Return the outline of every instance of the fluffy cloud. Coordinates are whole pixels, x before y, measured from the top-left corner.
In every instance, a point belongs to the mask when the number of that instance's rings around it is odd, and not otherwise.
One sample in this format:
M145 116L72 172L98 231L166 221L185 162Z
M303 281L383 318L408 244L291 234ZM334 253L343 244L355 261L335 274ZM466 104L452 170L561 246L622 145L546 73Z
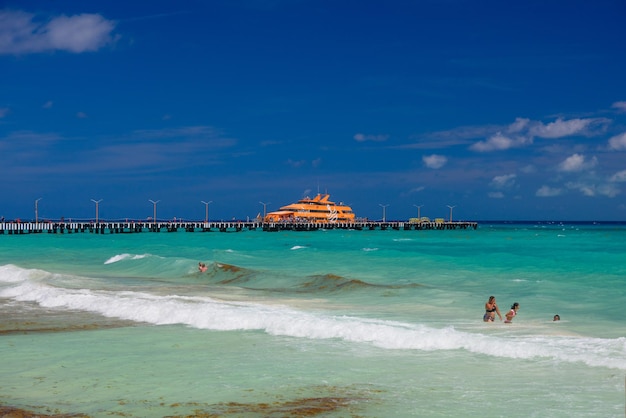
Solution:
M597 195L606 196L611 198L617 196L620 192L618 188L613 184L603 184L599 185L582 182L570 182L566 184L567 188L581 192L584 196L593 197Z
M446 157L441 155L433 154L434 155L427 156L423 156L422 160L427 167L434 169L438 169L442 167L447 163L447 159Z
M548 186L544 185L536 191L535 195L538 197L553 197L558 196L562 194L562 189L558 188L552 188Z
M357 141L360 142L371 141L378 142L382 142L386 141L389 137L389 135L367 135L360 133L356 133L353 138Z
M504 150L526 146L532 144L535 137L553 139L577 135L591 135L599 130L602 131L609 122L607 119L601 118L577 119L564 120L560 118L553 122L546 124L538 121L534 121L524 118L517 118L513 123L485 140L478 141L470 146L471 150L479 152L486 152Z
M7 108L0 108L0 118L4 118L9 113L9 109Z
M592 168L597 165L597 159L598 158L594 157L590 160L586 160L586 156L579 154L574 154L569 157L559 164L558 169L564 172L577 172L588 169Z
M470 146L470 149L481 152L485 152L499 150L505 150L517 146L518 141L504 135L500 131L498 133L492 136L485 141L480 141Z
M504 198L504 194L501 192L489 192L488 195L488 197L496 199L499 199Z
M0 54L21 54L45 52L60 50L75 53L80 53L88 51L95 51L115 40L112 33L116 23L106 19L98 14L83 14L71 16L62 15L52 18L45 22L35 22L34 15L20 11L0 11Z
M609 148L615 150L621 151L622 150L626 150L626 132L623 133L615 136L609 139Z
M497 189L504 189L512 187L515 184L516 174L507 174L509 175L496 176L492 179L491 184L491 186Z
M544 125L543 123L539 122L533 125L529 131L530 135L544 138L558 138L586 133L589 126L599 120L597 119L578 119L564 120L559 117L556 121Z
M622 112L626 112L626 101L621 101L613 103L612 108L615 108Z
M626 182L626 170L622 170L622 171L616 173L612 176L611 176L609 180L612 182Z

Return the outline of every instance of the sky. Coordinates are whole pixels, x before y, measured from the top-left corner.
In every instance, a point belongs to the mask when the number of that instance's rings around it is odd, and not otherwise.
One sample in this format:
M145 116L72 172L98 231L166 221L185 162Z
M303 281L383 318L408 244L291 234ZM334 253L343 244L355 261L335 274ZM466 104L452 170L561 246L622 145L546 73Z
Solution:
M320 192L330 194L331 200L350 204L359 218L406 220L417 215L467 221L493 220L626 221L626 2L622 0L527 0L523 1L417 0L204 0L154 1L2 0L0 10L0 216L11 219L41 219L94 219L96 207L101 219L147 219L156 210L158 219L204 220L207 207L212 220L248 219Z

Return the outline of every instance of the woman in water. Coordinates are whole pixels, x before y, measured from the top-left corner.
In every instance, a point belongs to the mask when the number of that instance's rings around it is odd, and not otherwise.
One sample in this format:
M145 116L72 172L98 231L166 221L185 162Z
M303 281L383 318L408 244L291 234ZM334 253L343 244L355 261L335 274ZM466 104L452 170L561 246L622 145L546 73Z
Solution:
M497 305L495 296L490 296L488 301L485 305L485 313L483 318L484 322L493 322L495 319L495 313L499 316L500 320L503 320L501 314Z
M503 322L508 323L512 323L513 318L515 317L519 308L519 303L515 302L511 307L510 311L506 313L506 320Z

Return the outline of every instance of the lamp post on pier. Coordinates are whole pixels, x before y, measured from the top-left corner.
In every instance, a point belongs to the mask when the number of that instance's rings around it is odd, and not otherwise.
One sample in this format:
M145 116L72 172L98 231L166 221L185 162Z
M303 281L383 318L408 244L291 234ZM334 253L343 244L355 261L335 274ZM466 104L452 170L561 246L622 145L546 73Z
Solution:
M161 202L160 201L160 200L155 201L151 200L149 200L153 205L153 224L156 223L157 209L157 203Z
M452 211L455 206L456 208L456 205L453 206L447 205L448 208L450 208L450 217L449 221L452 222Z
M35 200L35 223L38 223L38 202L43 198L39 198Z
M259 203L263 205L264 208L263 213L263 222L265 221L266 213L266 209L267 205L268 205L272 202L265 203L260 201Z
M423 205L414 205L416 204L412 205L417 208L418 211L417 214L418 221L421 221L421 217L420 212L421 207L425 206Z
M201 203L205 204L205 223L208 223L209 219L209 204L213 202L212 201L204 202L206 201L201 201Z
M379 204L383 209L382 223L383 222L387 221L386 220L386 207L390 205L389 204L383 205L384 204Z
M99 221L99 203L104 199L97 200L91 199L91 201L95 203L95 221L97 225Z

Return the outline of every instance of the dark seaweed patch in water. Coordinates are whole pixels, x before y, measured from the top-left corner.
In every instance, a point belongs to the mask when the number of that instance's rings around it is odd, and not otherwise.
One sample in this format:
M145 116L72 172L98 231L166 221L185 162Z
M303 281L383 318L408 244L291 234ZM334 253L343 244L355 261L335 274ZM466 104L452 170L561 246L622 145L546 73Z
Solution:
M305 396L300 398L286 399L279 394L274 401L253 403L235 402L227 402L208 405L203 407L198 403L176 404L169 405L173 408L188 407L194 407L193 414L171 415L170 418L202 418L225 417L259 417L268 418L291 417L309 417L326 416L359 417L364 407L376 401L372 395L381 391L370 388L364 391L359 389L335 387L313 387L306 390L310 393L311 388L314 392L322 392L317 396Z
M217 280L217 283L222 284L234 284L245 283L251 280L254 275L254 271L233 265L224 263L215 262L210 265L210 268L207 272L210 278Z
M316 396L309 396L287 400L281 395L276 396L276 400L268 402L249 403L239 402L227 402L212 404L197 402L178 402L170 404L160 402L158 407L168 407L175 411L173 415L165 415L166 418L184 418L253 417L273 418L286 417L315 417L328 414L358 418L364 407L376 401L376 393L382 392L374 388L361 389L323 386L303 389L310 393L311 388L314 392L323 392ZM62 413L58 410L44 406L34 406L30 409L14 407L0 404L0 418L89 418L89 415L78 413ZM136 416L132 412L116 410L107 412L103 411L106 415L119 416ZM144 407L149 408L153 401L139 401ZM118 404L123 407L131 403L126 400L118 400ZM148 412L145 416L151 416Z
M256 276L256 271L225 263L214 262L209 267L207 272L209 279L219 284L228 285L236 285L246 289L270 292L304 292L308 293L317 292L328 292L351 291L362 289L376 289L387 290L413 288L424 286L416 283L384 285L370 283L357 279L352 279L330 273L310 276L301 284L297 284L297 280L294 279L294 286L289 288L274 288L270 289L245 286L244 285L254 280Z
M234 414L258 414L264 417L312 417L347 409L356 404L357 399L346 397L315 397L313 398L305 398L288 401L269 403L249 403L251 404L233 402L221 405L215 405L215 411L209 412L199 412L193 417L203 417L226 416Z
M382 285L369 283L356 279L350 279L334 274L313 275L309 280L300 286L308 291L332 291L355 290L368 288L391 289L398 289L422 286L420 284L392 285Z
M75 310L51 309L42 308L34 303L25 303L18 309L10 304L0 304L0 317L4 318L0 323L0 335L16 334L47 333L82 331L116 328L134 326L136 322L111 318L102 317L98 315Z
M72 417L77 418L88 418L88 415L80 414L71 414L51 413L47 414L41 413L19 408L7 406L0 405L0 418L40 418L38 417L46 418L68 418ZM47 410L49 408L43 408Z

